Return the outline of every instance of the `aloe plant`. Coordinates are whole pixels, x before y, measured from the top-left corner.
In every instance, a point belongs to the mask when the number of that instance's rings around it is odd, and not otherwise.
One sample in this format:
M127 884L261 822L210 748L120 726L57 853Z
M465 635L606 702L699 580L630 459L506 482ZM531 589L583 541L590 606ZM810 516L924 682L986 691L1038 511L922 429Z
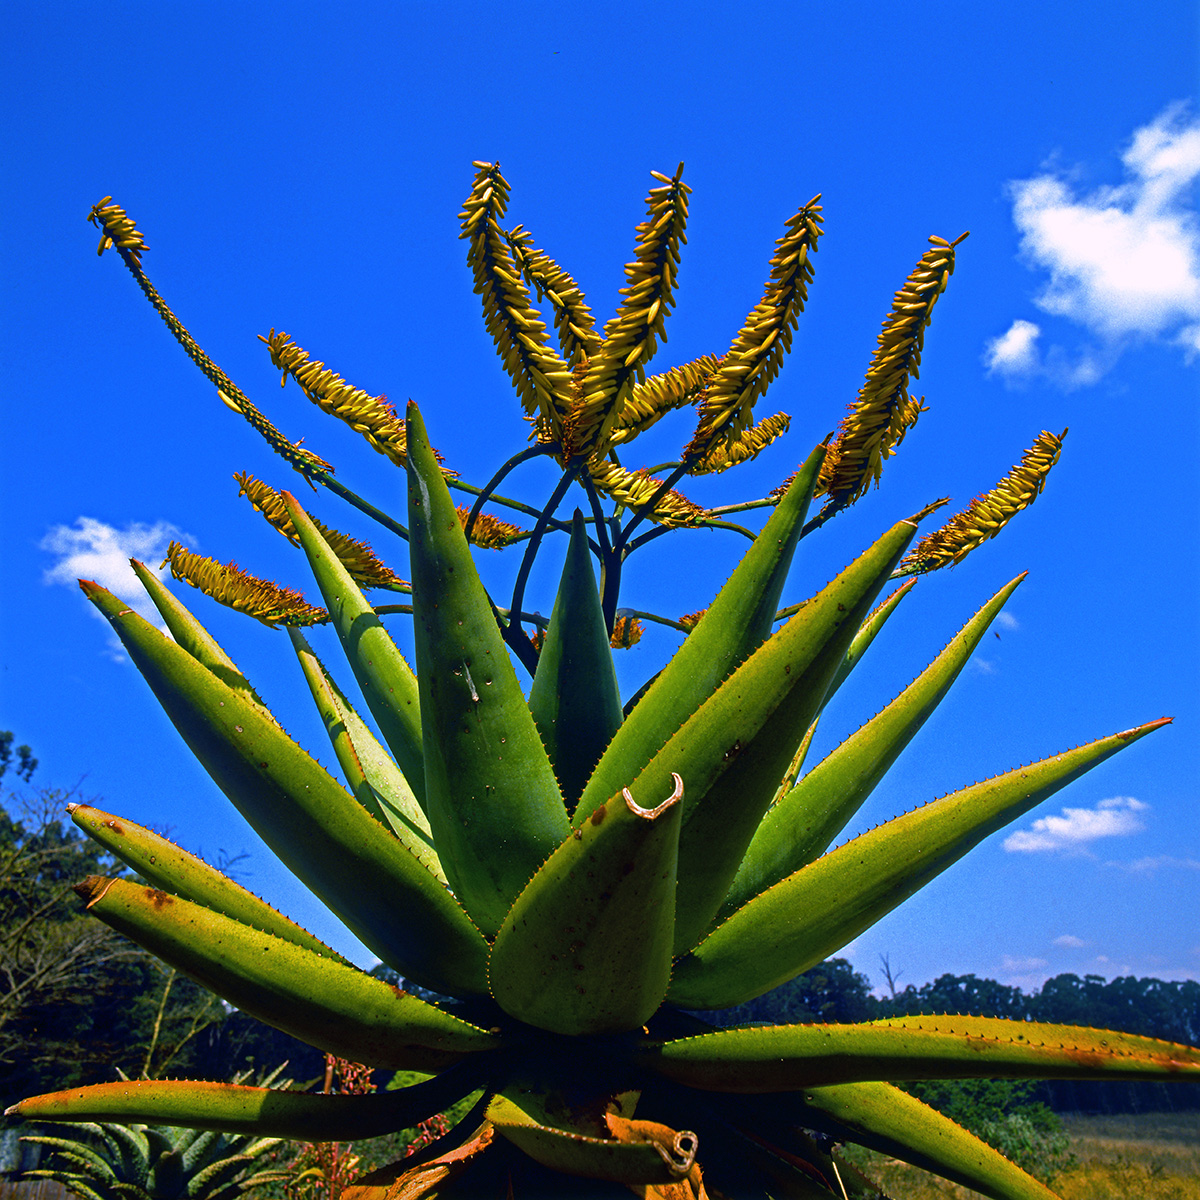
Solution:
M778 608L796 546L864 496L925 408L911 393L933 309L953 273L958 243L936 237L893 299L862 387L836 432L772 495L710 511L672 490L680 479L745 463L787 429L784 413L752 425L754 405L781 368L810 285L823 216L816 197L786 222L759 302L727 351L646 376L673 294L690 193L680 173L655 177L616 314L599 330L578 286L520 227L502 228L510 190L496 165L478 163L461 230L489 332L531 425L531 443L477 488L441 464L415 405L405 419L274 331L264 338L275 367L407 473L407 519L387 514L333 477L331 464L282 434L193 339L144 274L142 234L108 197L91 214L181 345L235 410L317 491L332 491L409 545L408 582L365 546L317 520L293 495L239 474L247 499L306 556L324 604L172 545L173 574L288 635L342 768L341 783L289 737L223 649L150 570L133 564L173 636L168 638L100 586L83 582L194 754L277 855L380 959L423 990L422 999L369 976L199 859L130 821L76 805L73 819L147 880L89 878L78 887L91 912L241 1008L333 1055L430 1076L391 1093L341 1097L187 1081L99 1085L28 1099L11 1111L45 1121L135 1120L308 1140L362 1139L413 1125L478 1090L482 1098L454 1129L416 1156L358 1181L356 1198L450 1195L877 1196L837 1149L845 1141L873 1147L1002 1200L1048 1198L1047 1188L890 1081L947 1078L1197 1078L1200 1051L1121 1033L964 1017L917 1017L847 1025L712 1028L698 1014L748 1001L835 952L980 842L1086 771L1167 722L1154 720L947 794L830 850L879 780L936 707L1021 578L998 589L909 688L817 765L805 764L815 722L913 584L912 577L878 603L887 583L960 561L1038 496L1060 451L1062 436L1043 432L1002 482L914 546L916 528L938 505L895 522L808 601ZM704 527L744 534L753 543L708 608L681 618L619 608L623 563L668 530ZM648 619L687 634L666 667L622 706L610 648L631 645ZM673 410L692 408L697 423L678 460L650 473L621 465L628 443ZM525 589L535 556L555 539L567 549L551 618L526 612ZM507 608L487 593L470 546L524 546ZM300 627L332 624L375 729L310 645ZM501 494L506 479L533 457L557 462L560 480L541 507ZM412 614L416 669L397 650L384 619ZM728 519L756 507L773 510L757 536ZM483 510L487 503L533 520L523 529ZM569 520L558 512L573 487L581 505ZM401 603L372 603L369 589L400 593ZM527 700L516 668L533 675Z
M24 1172L21 1179L48 1179L59 1183L84 1200L234 1200L248 1191L287 1180L289 1172L276 1169L268 1156L283 1144L280 1138L153 1125L86 1122L55 1136L30 1134L20 1140L48 1147L50 1166ZM258 1081L265 1086L275 1084L282 1090L290 1086L291 1080L281 1080L282 1066ZM250 1071L234 1077L234 1085L243 1084Z

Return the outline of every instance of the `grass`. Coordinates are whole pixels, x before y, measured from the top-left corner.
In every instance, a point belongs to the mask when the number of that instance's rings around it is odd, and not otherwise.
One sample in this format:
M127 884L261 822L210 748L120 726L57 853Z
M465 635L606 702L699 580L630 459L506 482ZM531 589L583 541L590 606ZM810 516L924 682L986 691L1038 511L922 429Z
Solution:
M1048 1183L1064 1200L1200 1200L1200 1112L1152 1113L1106 1117L1067 1116L1062 1119L1078 1164ZM854 1157L892 1200L978 1200L979 1194L966 1188L941 1181L917 1169L866 1151Z

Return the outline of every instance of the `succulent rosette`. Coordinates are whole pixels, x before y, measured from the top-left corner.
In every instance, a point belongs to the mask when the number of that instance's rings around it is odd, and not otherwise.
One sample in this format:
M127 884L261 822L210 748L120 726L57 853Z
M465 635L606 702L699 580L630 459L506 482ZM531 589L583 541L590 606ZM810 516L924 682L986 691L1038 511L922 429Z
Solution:
M165 635L100 586L83 582L193 753L270 848L415 995L362 971L214 868L133 822L78 805L73 819L145 880L89 878L78 887L92 913L243 1010L327 1052L375 1067L425 1072L425 1082L373 1095L320 1095L197 1081L139 1081L84 1087L23 1101L14 1111L36 1120L131 1121L307 1140L361 1140L413 1125L474 1094L478 1100L458 1126L420 1153L357 1181L351 1199L531 1195L873 1197L881 1194L840 1152L846 1142L871 1147L1002 1200L1035 1200L1053 1193L981 1141L894 1084L941 1078L1200 1079L1200 1050L1120 1033L969 1017L911 1017L854 1024L714 1028L703 1014L747 1002L831 956L991 834L1166 721L1154 720L949 793L839 845L839 836L935 708L1023 577L1001 586L911 685L817 764L805 762L815 722L913 584L888 582L960 560L1038 496L1062 442L1046 432L1000 485L914 548L918 526L938 504L895 522L807 601L779 608L796 545L865 493L925 407L909 394L934 306L953 272L957 242L934 238L889 310L864 384L841 425L770 498L710 511L672 490L679 479L743 464L788 428L785 413L754 424L752 407L778 372L806 297L823 218L815 197L785 224L763 295L727 351L647 377L672 298L689 194L681 174L656 176L615 316L599 331L576 283L519 228L501 228L510 192L497 165L481 163L461 219L486 324L531 425L532 443L478 489L441 464L415 405L401 418L383 399L351 386L280 333L266 338L275 367L407 472L408 512L401 522L334 481L329 463L285 438L196 344L142 272L142 235L108 199L91 214L182 345L236 410L307 480L340 496L408 542L407 583L363 545L321 523L290 493L238 476L253 505L305 554L324 605L173 547L175 575L271 626L284 625L341 767L336 779L287 734L227 654L153 572L134 564L172 636ZM731 512L769 505L767 520L738 565L709 606L679 621L617 607L623 561L669 528L728 527ZM612 650L635 642L646 619L686 633L676 654L628 704L618 692ZM651 471L624 467L618 457L645 427L688 407L697 423L677 462ZM495 605L477 571L470 546L525 546L510 606ZM567 548L550 619L523 611L532 560L554 537ZM499 495L505 477L538 455L558 462L562 480L540 509ZM361 716L300 629L331 623L370 719ZM401 656L384 619L411 612L416 661ZM488 501L533 518L525 530L482 512ZM572 519L555 514L572 487L582 495ZM404 604L372 604L369 589L403 594ZM471 508L454 505L453 488L473 494Z

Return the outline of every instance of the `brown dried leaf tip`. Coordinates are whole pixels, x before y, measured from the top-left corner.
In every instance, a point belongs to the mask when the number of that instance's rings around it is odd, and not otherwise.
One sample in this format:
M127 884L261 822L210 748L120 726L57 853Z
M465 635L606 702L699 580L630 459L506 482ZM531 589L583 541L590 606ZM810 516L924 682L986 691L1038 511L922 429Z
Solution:
M328 613L323 609L309 604L299 592L256 577L242 571L233 563L223 565L212 559L192 553L176 542L171 542L163 565L169 564L174 578L188 582L219 602L252 617L273 628L281 624L301 626L323 623L328 620Z
M996 535L1016 513L1029 506L1043 490L1048 473L1058 460L1067 428L1059 436L1042 430L1031 448L1024 453L1021 461L995 487L975 499L968 508L952 517L946 525L924 537L899 564L895 574L920 574L960 562L969 552Z

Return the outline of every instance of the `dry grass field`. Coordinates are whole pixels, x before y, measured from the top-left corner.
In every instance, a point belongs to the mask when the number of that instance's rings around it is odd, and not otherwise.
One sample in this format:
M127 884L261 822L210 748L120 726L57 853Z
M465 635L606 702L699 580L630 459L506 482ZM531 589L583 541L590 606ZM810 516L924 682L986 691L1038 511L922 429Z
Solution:
M1077 1165L1050 1183L1063 1200L1200 1200L1200 1111L1187 1113L1145 1114L1104 1117L1074 1116L1063 1118ZM893 1200L978 1200L979 1193L940 1181L918 1170L873 1154L867 1171Z

